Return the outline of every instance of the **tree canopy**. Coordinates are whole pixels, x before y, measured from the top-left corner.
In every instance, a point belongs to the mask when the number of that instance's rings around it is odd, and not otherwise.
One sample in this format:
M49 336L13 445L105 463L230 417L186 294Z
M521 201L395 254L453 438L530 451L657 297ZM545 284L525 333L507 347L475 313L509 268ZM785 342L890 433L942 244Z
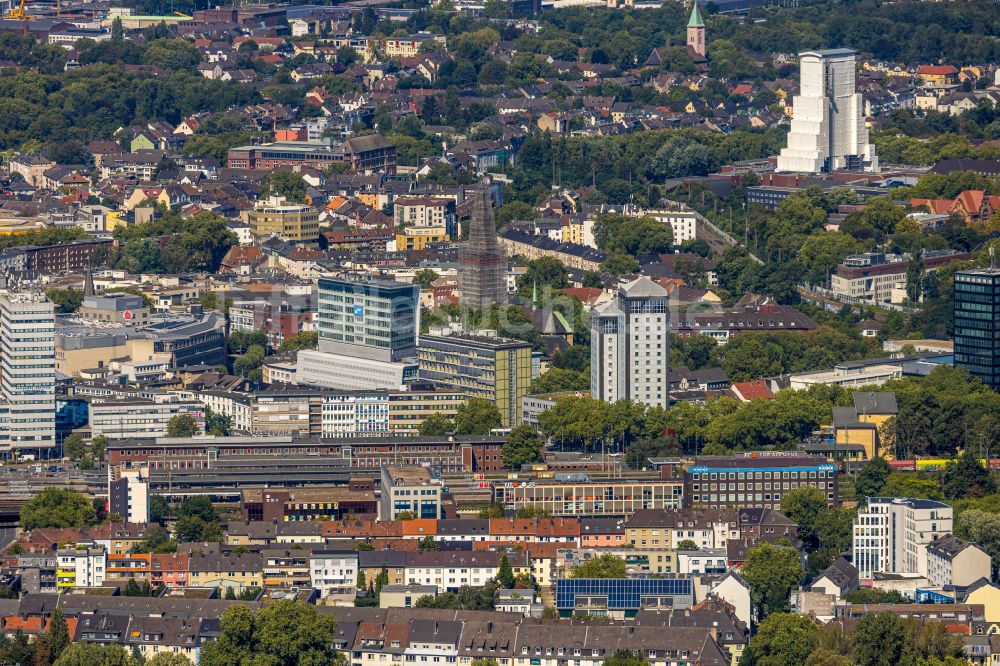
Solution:
M95 525L98 521L97 513L92 502L83 493L61 488L45 488L21 508L19 524L22 529L84 527Z

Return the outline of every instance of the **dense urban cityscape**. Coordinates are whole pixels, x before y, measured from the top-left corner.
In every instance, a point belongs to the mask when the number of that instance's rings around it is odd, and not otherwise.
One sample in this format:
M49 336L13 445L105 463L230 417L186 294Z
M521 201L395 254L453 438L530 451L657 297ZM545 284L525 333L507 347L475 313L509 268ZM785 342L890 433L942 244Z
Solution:
M203 0L0 0L0 666L996 666L1000 659L1000 4L959 0L364 0L311 4L299 0L213 5Z

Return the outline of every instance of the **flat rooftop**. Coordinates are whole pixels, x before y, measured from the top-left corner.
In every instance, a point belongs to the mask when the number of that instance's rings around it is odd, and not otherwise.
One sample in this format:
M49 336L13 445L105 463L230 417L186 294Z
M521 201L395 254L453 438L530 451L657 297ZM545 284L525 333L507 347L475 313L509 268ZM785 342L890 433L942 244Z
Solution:
M278 489L247 489L242 492L242 502L259 502L263 501L265 494L288 493L288 502L297 502L320 503L342 501L374 501L375 495L374 490L358 490L345 487L331 487L327 488L298 488L286 490Z
M388 466L384 468L386 474L394 485L430 485L431 481L430 475L428 469L420 466Z

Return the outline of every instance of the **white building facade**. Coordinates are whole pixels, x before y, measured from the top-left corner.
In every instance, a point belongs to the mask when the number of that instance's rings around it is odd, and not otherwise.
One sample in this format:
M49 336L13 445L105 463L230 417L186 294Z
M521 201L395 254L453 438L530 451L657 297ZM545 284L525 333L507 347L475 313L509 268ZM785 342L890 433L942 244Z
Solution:
M55 430L55 317L53 303L42 294L31 292L0 292L0 454L15 450L31 452L40 457L49 457L56 447Z
M927 575L926 546L940 536L951 533L953 522L953 508L945 503L926 499L896 498L869 498L867 505L859 510L853 526L853 564L858 570L860 580L872 580L874 573L903 573Z
M878 163L873 144L870 143L863 113L864 101L855 84L856 53L848 49L831 49L800 53L800 94L793 97L793 116L787 140L787 147L782 150L777 162L777 171L815 173L839 170L878 171Z
M310 585L319 592L320 597L326 597L332 594L354 594L356 590L358 570L358 557L356 552L330 551L316 550L310 555Z
M649 279L642 277L620 287L617 300L593 309L592 321L591 360L591 393L593 397L608 402L628 399L651 406L669 407L669 369L668 296L665 289Z

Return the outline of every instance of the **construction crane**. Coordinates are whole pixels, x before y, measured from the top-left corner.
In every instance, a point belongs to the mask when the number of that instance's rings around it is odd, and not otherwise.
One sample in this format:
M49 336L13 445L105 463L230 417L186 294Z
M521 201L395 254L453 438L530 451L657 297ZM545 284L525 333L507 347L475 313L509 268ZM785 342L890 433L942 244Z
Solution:
M25 8L25 0L20 0L19 8L14 9L12 8L7 15L6 18L11 19L15 19L26 20L30 17L25 13L24 6Z

